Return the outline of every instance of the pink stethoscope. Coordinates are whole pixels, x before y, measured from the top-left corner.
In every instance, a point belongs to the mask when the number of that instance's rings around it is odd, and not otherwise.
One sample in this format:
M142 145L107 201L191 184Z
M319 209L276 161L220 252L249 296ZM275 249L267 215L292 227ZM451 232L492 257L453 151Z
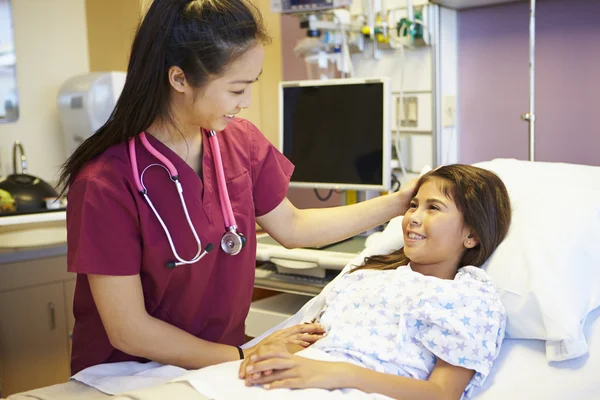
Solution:
M129 139L129 153L132 170L137 190L144 197L160 223L166 235L173 253L177 261L167 261L166 266L171 269L181 265L196 263L215 247L210 242L203 250L200 239L191 221L183 195L183 188L179 179L178 172L174 165L163 155L150 144L143 131L138 136L146 149L163 164L149 164L139 175L135 146L135 138ZM152 166L158 166L165 169L176 186L187 221L198 246L198 250L195 256L189 260L182 259L177 252L171 236L168 229L148 196L148 192L143 183L143 174ZM226 231L221 240L221 247L224 252L230 255L237 255L246 244L246 239L242 233L237 232L237 226L228 194L219 144L215 131L209 131L209 147L212 153L218 180L218 187L222 213L224 218Z

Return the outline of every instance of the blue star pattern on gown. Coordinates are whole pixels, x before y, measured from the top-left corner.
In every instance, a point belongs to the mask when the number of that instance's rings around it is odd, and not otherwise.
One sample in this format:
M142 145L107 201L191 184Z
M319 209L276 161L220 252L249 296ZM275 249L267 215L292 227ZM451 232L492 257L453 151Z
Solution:
M420 379L427 379L439 358L449 363L476 371L463 397L468 398L473 388L483 384L499 351L506 327L506 312L485 271L474 267L465 267L460 269L454 280L444 280L419 274L406 266L393 270L360 270L343 276L327 294L325 310L319 320L327 331L327 335L311 346L376 371Z

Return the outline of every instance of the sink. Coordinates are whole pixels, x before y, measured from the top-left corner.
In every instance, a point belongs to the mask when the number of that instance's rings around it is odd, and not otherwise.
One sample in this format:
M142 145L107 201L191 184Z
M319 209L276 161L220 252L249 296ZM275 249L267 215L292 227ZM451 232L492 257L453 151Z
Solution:
M67 233L64 219L63 221L54 221L28 224L24 224L4 226L0 226L0 248L4 249L11 248L24 248L46 246L50 245L65 244L67 240Z

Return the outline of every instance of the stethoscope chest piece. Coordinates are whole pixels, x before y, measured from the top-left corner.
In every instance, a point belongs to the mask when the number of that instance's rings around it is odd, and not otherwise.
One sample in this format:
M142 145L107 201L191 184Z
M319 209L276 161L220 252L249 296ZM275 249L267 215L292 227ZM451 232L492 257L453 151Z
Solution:
M231 231L226 233L222 236L221 243L221 247L224 252L230 255L237 255L242 250L246 243L246 239L243 234L237 232Z

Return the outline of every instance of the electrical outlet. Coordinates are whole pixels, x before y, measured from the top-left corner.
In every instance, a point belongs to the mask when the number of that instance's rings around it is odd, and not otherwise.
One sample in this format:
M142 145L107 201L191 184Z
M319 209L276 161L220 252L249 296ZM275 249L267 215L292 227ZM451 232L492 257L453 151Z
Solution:
M418 127L418 99L414 95L409 97L404 97L402 107L402 114L401 127ZM396 106L398 111L399 105L399 98L397 98Z
M418 98L414 96L406 98L407 105L406 106L406 126L411 127L418 127Z
M442 127L454 127L456 124L456 96L452 95L442 96L441 112L442 116Z

